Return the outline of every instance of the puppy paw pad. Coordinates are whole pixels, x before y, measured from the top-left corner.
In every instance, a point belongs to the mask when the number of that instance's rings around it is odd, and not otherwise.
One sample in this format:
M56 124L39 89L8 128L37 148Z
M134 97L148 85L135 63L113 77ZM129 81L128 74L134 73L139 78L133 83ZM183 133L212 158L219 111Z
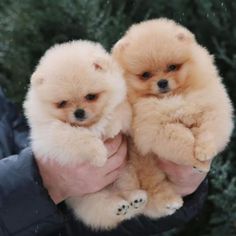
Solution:
M129 207L129 203L128 202L124 202L120 204L119 205L116 211L116 215L126 215L128 211Z
M133 207L135 209L139 209L139 208L144 206L146 204L147 200L147 196L146 192L142 191L138 191L137 193L133 195L130 199L130 203L131 207Z

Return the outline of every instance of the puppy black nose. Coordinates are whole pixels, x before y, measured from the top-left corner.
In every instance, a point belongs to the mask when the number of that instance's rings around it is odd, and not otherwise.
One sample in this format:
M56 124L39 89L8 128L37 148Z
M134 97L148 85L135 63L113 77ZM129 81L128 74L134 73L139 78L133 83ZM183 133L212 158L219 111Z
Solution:
M164 79L162 79L158 81L157 84L160 89L166 89L168 86L168 80Z
M78 119L81 120L85 118L85 114L86 114L84 110L82 109L78 109L74 112L74 116Z

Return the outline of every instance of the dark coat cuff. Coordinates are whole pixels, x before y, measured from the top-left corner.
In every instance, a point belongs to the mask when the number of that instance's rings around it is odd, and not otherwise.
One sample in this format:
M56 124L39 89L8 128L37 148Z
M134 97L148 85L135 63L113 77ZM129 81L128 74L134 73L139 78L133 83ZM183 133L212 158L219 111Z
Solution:
M43 186L41 178L30 148L25 149L18 155L11 156L0 160L0 233L2 230L4 236L9 235L25 236L37 234L44 235L44 231L48 233L58 230L58 227L61 227L64 219L58 211L57 207L50 198L46 190Z

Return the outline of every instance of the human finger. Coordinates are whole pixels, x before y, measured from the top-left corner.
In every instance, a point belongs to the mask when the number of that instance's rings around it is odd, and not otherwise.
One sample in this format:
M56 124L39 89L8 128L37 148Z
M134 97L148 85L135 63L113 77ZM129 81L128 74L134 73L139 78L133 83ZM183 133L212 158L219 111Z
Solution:
M106 146L108 153L108 157L112 156L115 152L116 153L122 142L122 136L123 135L119 134L118 135L111 139L107 139L104 144Z
M109 158L106 163L102 168L105 174L107 174L113 171L118 168L125 163L125 161L127 153L127 142L125 138L123 138L123 140L121 144L116 153Z

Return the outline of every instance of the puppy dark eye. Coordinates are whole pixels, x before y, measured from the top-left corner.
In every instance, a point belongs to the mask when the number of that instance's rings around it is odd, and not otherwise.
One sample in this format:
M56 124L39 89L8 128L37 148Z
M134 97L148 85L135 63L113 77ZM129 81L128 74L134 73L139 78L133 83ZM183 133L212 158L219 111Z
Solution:
M152 74L149 72L144 72L141 76L142 81L143 80L147 80L152 77Z
M67 105L67 101L64 100L58 103L57 104L57 108L63 108Z
M176 71L180 68L180 65L178 64L170 64L172 65L168 65L167 68L167 72Z
M85 99L89 101L93 101L97 99L98 98L98 94L87 94L85 97Z

